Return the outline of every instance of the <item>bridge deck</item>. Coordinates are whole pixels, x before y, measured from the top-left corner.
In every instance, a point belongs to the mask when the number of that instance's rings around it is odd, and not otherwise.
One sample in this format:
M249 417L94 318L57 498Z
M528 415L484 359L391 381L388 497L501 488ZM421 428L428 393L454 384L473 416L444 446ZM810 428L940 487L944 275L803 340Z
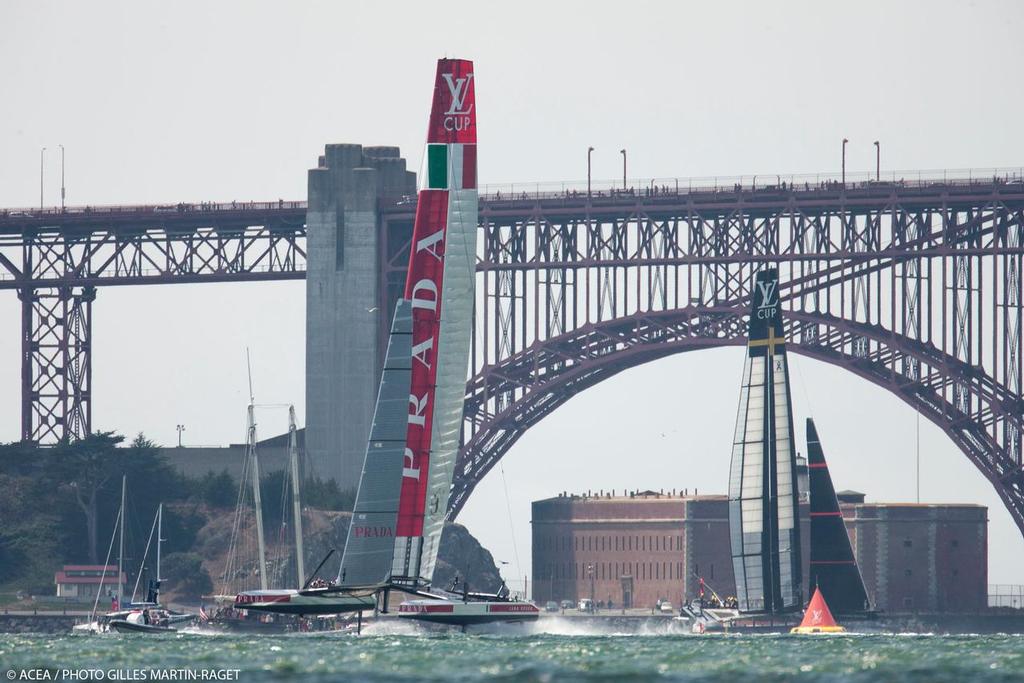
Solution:
M940 201L973 202L996 195L1024 196L1024 179L1019 172L1006 172L1002 175L983 178L931 178L849 182L845 184L833 179L815 182L783 180L767 184L689 184L685 181L674 180L626 189L605 188L588 193L581 188L549 189L495 190L481 192L481 216L516 215L537 207L552 215L609 212L617 213L633 208L649 212L672 212L694 206L707 210L743 207L748 211L757 210L775 211L784 206L806 209L875 204L892 200L933 205ZM77 206L64 208L0 208L0 244L9 245L33 230L57 229L67 234L101 231L148 231L187 232L207 228L230 232L256 225L282 229L303 228L307 202L297 200L264 202L186 203L150 205ZM401 197L386 201L379 209L394 218L415 213L415 198Z

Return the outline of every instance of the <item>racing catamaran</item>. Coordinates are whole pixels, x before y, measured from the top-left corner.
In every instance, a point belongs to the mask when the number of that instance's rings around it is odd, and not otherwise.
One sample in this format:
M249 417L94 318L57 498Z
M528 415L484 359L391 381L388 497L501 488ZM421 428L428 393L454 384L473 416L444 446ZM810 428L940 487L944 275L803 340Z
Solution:
M701 598L682 609L696 632L718 628L775 628L798 612L803 606L801 551L796 460L787 357L778 294L778 273L772 268L757 273L749 325L749 338L733 446L729 492L730 537L737 592L734 605L715 596L709 606L703 598L705 583L700 578ZM808 595L820 590L840 613L870 616L864 584L856 562L813 420L807 419L810 525L810 571ZM756 621L770 621L758 627Z
M800 537L798 519L798 491L788 367L776 269L767 269L757 273L754 282L753 301L748 328L748 341L732 453L729 490L730 539L737 592L735 608L709 610L703 604L684 606L683 611L700 631L744 617L774 617L796 612L803 607Z
M473 63L466 60L439 60L419 194L405 295L412 318L412 364L397 523L390 584L418 596L399 605L400 617L457 625L533 620L540 612L532 603L510 600L506 589L494 594L470 593L465 584L461 595L428 593L436 563L459 445L472 326L478 209L475 89Z
M400 605L399 616L458 625L536 619L540 611L532 603L510 600L506 590L495 594L431 592L431 588L459 445L472 326L478 209L475 87L472 61L442 58L438 62L404 295L396 304L375 411L349 532L336 580L329 585L295 591L263 591L240 594L235 605L249 609L307 614L359 611L379 606L386 612L390 590L397 590L415 597Z
M800 540L797 510L798 489L788 367L778 291L778 274L774 268L757 273L749 330L748 351L745 363L733 449L729 493L730 536L739 611L775 614L800 610L803 605Z

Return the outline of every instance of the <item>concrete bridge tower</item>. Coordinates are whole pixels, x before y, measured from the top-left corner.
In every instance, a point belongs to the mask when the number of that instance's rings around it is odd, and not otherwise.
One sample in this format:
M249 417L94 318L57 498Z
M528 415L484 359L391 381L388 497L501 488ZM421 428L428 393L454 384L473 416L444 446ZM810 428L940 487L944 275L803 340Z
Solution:
M381 199L416 195L416 174L408 169L397 147L365 147L355 144L328 144L317 168L308 171L306 335L306 460L308 472L323 479L335 478L343 490L357 485L363 463L379 376L378 340L379 292L379 232L378 207Z

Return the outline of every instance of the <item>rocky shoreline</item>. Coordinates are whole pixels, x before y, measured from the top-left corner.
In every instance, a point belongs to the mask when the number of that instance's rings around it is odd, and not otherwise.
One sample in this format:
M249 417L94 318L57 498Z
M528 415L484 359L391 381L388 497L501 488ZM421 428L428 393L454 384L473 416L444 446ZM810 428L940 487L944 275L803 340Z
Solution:
M0 614L0 633L31 634L69 634L74 625L85 621L88 617L88 613L68 613L40 612L35 614L27 613L16 614L10 613Z

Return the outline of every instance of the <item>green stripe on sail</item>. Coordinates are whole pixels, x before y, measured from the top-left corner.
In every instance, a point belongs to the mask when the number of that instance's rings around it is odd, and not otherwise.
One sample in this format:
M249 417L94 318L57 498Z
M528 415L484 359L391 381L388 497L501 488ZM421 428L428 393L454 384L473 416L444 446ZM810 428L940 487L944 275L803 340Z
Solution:
M428 157L428 181L427 185L428 189L447 189L448 173L448 148L446 144L430 144L427 151Z

